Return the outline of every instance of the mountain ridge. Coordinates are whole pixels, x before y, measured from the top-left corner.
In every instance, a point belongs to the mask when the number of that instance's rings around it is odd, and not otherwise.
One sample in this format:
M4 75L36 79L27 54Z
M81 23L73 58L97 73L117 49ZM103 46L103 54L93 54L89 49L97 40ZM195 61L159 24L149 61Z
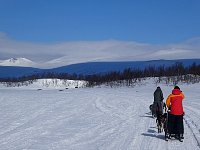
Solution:
M147 67L152 66L157 67L165 65L164 66L166 67L172 65L176 63L182 63L185 67L192 65L193 63L200 64L200 59L185 59L167 60L161 59L163 60L159 60L139 61L126 61L120 62L122 61L108 62L89 62L74 64L55 68L49 69L43 69L31 67L11 66L0 66L0 78L5 78L18 77L31 75L36 74L52 72L55 73L65 73L72 74L76 73L77 74L88 75L111 72L112 71L123 71L123 70L128 68L135 69L144 69Z

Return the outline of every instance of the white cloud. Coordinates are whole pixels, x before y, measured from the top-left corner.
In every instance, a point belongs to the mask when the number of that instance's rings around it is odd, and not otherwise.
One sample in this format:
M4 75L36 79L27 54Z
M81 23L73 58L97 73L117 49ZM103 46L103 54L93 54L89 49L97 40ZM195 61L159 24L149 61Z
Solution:
M192 39L182 43L165 45L154 45L143 43L139 43L132 41L119 41L115 40L95 41L77 41L71 42L53 43L49 44L45 43L35 43L19 41L13 40L7 37L5 33L0 33L0 59L7 59L11 57L24 57L37 62L40 62L40 67L54 67L58 66L71 64L92 61L130 61L141 60L164 59L196 58L200 58L199 47L200 49L200 38Z

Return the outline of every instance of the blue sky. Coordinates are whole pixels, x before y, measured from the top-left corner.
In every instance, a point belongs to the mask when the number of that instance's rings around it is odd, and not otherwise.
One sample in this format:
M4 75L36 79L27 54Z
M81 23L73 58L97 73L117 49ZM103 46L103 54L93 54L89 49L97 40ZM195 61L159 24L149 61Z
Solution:
M132 41L153 44L165 44L181 42L192 38L200 36L200 0L0 0L0 32L7 34L8 37L15 40L22 41L49 43L69 41L97 41L115 39L113 40Z
M40 64L46 67L58 66L91 61L129 61L140 60L200 58L200 0L0 0L0 61L14 57L24 57Z

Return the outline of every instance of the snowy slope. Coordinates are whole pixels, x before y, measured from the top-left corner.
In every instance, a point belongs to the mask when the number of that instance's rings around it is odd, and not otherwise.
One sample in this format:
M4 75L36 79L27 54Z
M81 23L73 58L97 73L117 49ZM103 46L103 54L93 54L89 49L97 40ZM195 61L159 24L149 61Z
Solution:
M88 82L82 81L76 80L78 81L70 80L54 79L39 79L31 85L28 87L37 88L70 88L81 87L85 87L87 83Z
M157 133L155 121L151 116L149 112L149 106L153 100L153 93L156 87L153 79L145 80L142 85L137 85L134 87L111 88L107 87L85 88L71 89L60 91L54 88L38 91L32 88L27 87L15 88L0 87L0 117L0 150L20 150L24 149L37 150L200 150L200 105L199 101L200 97L199 88L200 84L187 85L185 84L179 85L183 91L186 97L184 101L184 106L186 115L184 116L185 134L184 143L174 140L166 142L164 139L164 133ZM165 99L174 87L161 84Z
M81 88L86 87L87 82L86 81L74 80L57 79L36 79L38 80L34 80L32 84L31 82L29 85L29 81L23 82L24 83L18 82L14 83L10 84L12 83L7 84L5 81L5 83L1 82L3 83L0 82L0 88L10 87L23 88L25 87L31 89L55 89L72 88Z

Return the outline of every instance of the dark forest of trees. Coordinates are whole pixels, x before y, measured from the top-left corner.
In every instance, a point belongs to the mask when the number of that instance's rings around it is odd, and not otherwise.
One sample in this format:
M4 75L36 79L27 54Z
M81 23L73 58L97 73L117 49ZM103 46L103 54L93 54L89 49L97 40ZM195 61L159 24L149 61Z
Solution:
M176 84L180 82L194 83L199 82L200 69L200 65L198 65L194 63L188 67L183 67L185 66L181 63L175 63L174 65L170 66L167 67L163 65L159 67L151 66L148 67L142 70L138 69L132 69L128 68L121 72L119 71L115 71L106 73L89 75L79 75L75 74L59 73L49 73L36 74L28 76L23 76L16 78L2 78L1 77L0 82L6 82L8 85L14 82L16 83L16 81L20 85L27 85L33 83L35 80L40 79L51 78L62 79L79 80L83 80L88 81L88 86L94 86L104 84L124 84L124 83L128 86L129 86L139 81L143 78L148 77L158 77L158 80L155 82L160 82L164 79L166 83L172 82L170 83Z

